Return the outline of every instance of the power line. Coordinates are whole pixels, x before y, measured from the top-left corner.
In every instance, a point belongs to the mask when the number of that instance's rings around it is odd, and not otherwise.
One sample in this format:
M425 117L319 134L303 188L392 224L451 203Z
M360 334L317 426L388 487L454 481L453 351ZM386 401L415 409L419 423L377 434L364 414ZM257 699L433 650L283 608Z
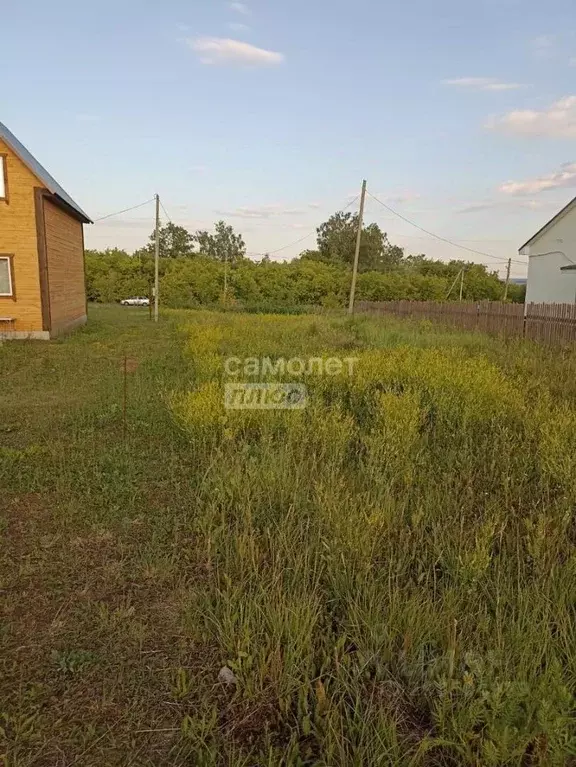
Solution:
M160 198L160 205L166 217L171 224L173 223L162 202Z
M126 209L111 213L99 218L95 219L94 223L128 212L137 209L146 205L152 202L154 202L155 198L151 198L151 199L139 204Z
M393 209L369 192L368 191L369 196L390 212L402 220L433 238L453 246L477 255L494 259L498 261L506 263L507 259L500 258L492 254L473 249L436 234L422 227ZM513 262L524 266L528 265L526 263L518 260L513 260Z
M305 235L299 239L274 250L269 250L264 253L254 252L250 252L249 255L254 256L259 256L272 255L282 251L299 244L313 235L317 235L317 228L309 232ZM342 210L344 211L358 201L360 195L358 195L351 200L347 204Z
M300 243L307 239L312 235L316 234L316 230L314 230L309 232L304 236L295 241L285 245L277 249L268 251L268 255L272 255L287 249ZM264 255L262 254L253 254L256 255Z
M434 233L422 227L393 209L374 195L368 191L367 194L384 208L394 215L432 238L477 255L487 257L506 264L507 260L482 251L477 250L448 239ZM305 235L297 239L278 248L262 252L248 252L252 256L258 256L273 255L300 244L313 235L317 234L317 229L313 229ZM133 206L95 219L95 223L135 210L155 201L155 197ZM359 200L359 194L348 202L341 210L345 211ZM161 200L160 205L168 221L172 224L172 220ZM513 259L512 263L519 264L525 267L528 263ZM417 237L410 235L391 235L399 237L403 236L415 239Z
M516 242L516 240L510 239L502 239L494 238L495 239L486 238L476 239L470 238L456 240L455 242L462 243L503 243L512 244ZM395 232L391 232L387 230L386 234L390 237L396 237L414 240L429 241L431 236L413 235Z

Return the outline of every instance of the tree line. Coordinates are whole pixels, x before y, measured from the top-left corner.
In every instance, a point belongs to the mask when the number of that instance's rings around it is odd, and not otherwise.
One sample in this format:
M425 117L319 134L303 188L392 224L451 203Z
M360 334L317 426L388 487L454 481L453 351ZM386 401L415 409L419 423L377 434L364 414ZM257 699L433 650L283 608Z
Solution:
M358 215L339 211L317 229L316 249L303 251L300 256L288 262L273 261L267 254L259 262L247 258L244 237L223 221L216 222L213 231L200 230L192 234L183 227L170 223L160 228L160 290L162 303L168 307L185 308L222 303L236 303L243 307L282 310L312 305L336 307L345 305L349 290L358 223ZM402 299L421 300L457 300L460 287L450 290L460 272L464 268L463 300L501 300L505 289L499 275L482 265L458 260L444 261L429 259L423 254L407 256L402 248L392 243L376 223L364 225L361 240L357 300L381 301ZM114 302L132 295L150 295L154 269L154 232L147 244L132 254L120 249L86 252L86 276L89 301ZM512 283L508 292L509 300L523 301L523 288ZM225 272L227 289L224 296Z

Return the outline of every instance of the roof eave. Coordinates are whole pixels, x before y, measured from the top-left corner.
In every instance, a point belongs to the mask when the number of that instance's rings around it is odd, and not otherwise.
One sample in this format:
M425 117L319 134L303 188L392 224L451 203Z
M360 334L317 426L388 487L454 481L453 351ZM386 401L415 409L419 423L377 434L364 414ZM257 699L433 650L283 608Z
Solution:
M44 167L6 126L0 122L0 137L10 148L15 154L53 196L57 198L63 202L69 212L73 212L73 216L84 223L93 223L82 209L58 183Z
M576 206L576 196L539 230L523 245L518 249L520 254L525 248L530 246L558 220L568 213L572 207Z
M83 224L93 224L94 222L80 209L73 207L58 194L47 188L43 190L43 195L65 212L72 217Z

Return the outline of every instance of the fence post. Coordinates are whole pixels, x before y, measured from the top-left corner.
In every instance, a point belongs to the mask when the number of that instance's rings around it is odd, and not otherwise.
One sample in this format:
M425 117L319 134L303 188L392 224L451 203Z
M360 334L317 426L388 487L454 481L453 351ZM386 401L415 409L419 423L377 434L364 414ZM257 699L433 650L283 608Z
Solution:
M128 395L127 372L127 354L125 350L124 354L123 365L123 437L124 445L126 445L127 429L127 405Z
M528 304L525 303L524 308L523 322L522 333L522 338L524 339L526 338L527 324L527 320Z

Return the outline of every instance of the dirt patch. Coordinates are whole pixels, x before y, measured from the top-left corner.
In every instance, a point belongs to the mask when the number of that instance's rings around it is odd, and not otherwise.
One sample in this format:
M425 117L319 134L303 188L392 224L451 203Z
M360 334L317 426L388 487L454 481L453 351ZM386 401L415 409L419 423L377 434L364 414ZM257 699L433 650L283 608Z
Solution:
M137 358L128 356L122 360L120 366L122 371L126 370L126 373L130 374L134 373L139 368L140 362Z
M4 551L9 550L16 551L27 544L30 534L36 535L44 529L51 529L52 511L57 502L56 497L45 494L33 493L3 493L0 497L0 517L3 521L2 526L3 547Z

